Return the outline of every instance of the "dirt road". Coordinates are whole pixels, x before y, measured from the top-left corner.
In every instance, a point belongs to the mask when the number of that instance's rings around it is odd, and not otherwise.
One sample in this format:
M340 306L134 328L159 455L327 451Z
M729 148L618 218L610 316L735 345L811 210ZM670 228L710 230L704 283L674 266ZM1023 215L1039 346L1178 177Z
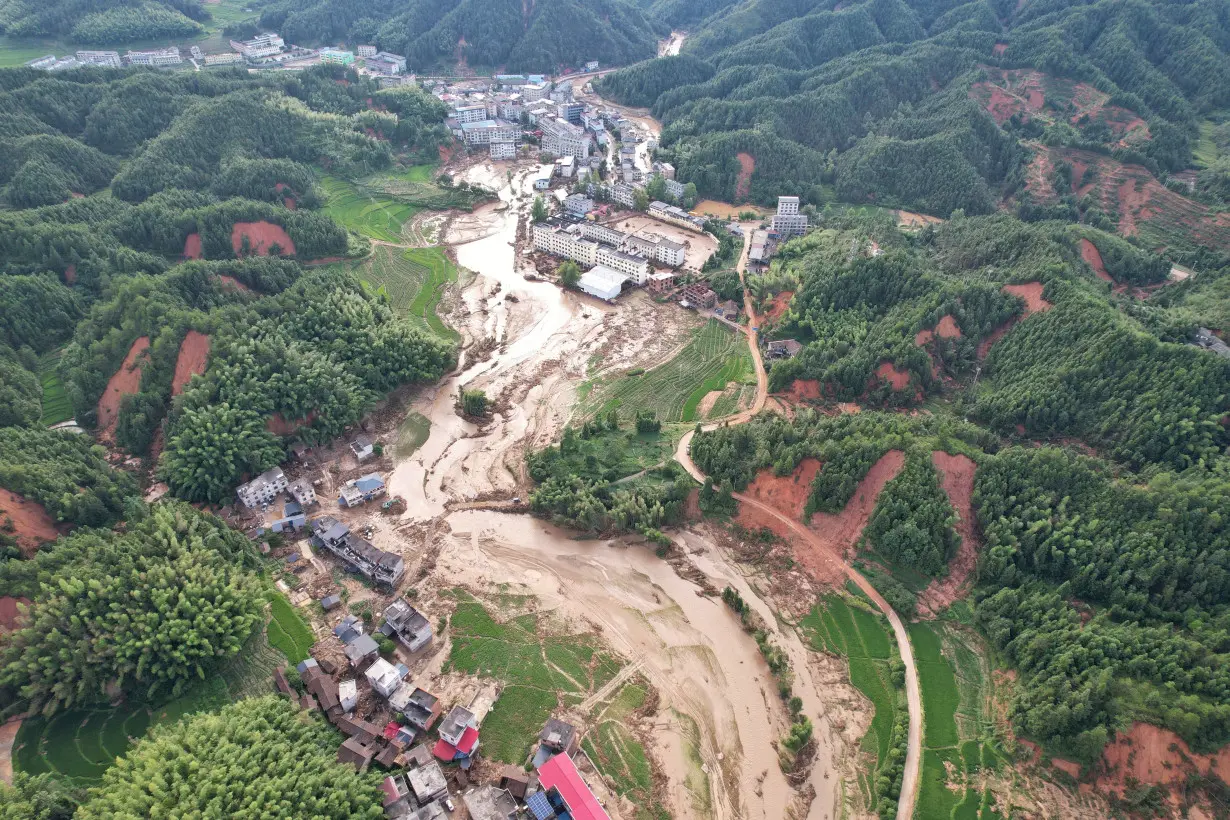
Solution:
M905 680L909 719L907 754L896 820L911 820L917 799L919 770L921 758L922 712L919 680L911 645L904 624L896 612L865 578L803 524L754 499L739 493L732 493L735 499L779 520L816 549L816 554L856 584L887 617L895 635L906 674ZM712 430L719 426L745 423L761 411L767 398L767 377L757 340L759 323L746 282L746 267L750 245L750 231L745 231L745 242L738 268L744 287L745 311L749 320L746 331L757 374L757 396L750 409L706 425L701 429ZM690 431L680 439L675 458L696 481L704 483L705 477L690 457L690 445L695 431Z

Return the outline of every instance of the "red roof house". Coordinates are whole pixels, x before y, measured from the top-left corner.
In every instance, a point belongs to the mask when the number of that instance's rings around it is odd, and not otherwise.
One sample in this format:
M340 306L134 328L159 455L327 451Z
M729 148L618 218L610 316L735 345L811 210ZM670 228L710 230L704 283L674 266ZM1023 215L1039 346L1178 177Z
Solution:
M555 789L564 800L574 820L610 820L609 816L582 778L572 759L567 754L557 754L541 766L538 771L541 786L545 790Z

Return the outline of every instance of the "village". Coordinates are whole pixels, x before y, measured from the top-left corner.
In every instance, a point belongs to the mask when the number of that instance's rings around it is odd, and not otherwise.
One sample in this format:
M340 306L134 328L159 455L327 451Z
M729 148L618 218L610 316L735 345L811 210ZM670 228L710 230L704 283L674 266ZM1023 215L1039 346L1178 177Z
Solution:
M276 584L294 604L310 609L324 636L311 647L310 656L292 668L280 667L274 673L275 687L303 709L320 712L341 732L337 760L361 772L375 766L388 772L383 782L385 816L423 820L453 815L488 820L609 817L581 772L595 777L593 764L578 755L581 733L577 726L554 716L543 725L528 767L488 763L481 758L482 722L501 695L498 681L467 681L461 686L439 673L440 654L432 619L436 614L415 607L413 589L405 590L406 564L394 543L384 550L370 539L389 539L388 527L372 522L405 511L404 501L388 497L385 483L371 467L381 461L382 447L364 433L343 444L314 448L297 445L289 472L275 467L237 488L237 504L222 511L231 521L244 524L264 555L282 568ZM334 483L336 472L351 478Z

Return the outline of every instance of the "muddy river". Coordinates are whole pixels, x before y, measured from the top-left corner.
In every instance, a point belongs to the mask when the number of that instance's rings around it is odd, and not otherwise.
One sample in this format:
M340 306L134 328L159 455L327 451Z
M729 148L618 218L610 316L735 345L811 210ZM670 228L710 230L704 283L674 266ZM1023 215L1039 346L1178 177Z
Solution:
M589 623L655 687L662 698L649 748L664 777L672 816L778 820L785 817L837 818L841 776L834 767L859 728L843 719L835 724L830 682L812 674L814 659L791 629L774 636L794 660L797 690L814 725L819 748L813 774L800 789L792 788L778 766L776 743L788 730L788 717L757 646L719 599L707 597L644 546L615 541L581 541L536 519L489 510L456 510L459 504L524 495L530 490L523 466L526 452L556 441L576 406L578 385L598 373L659 364L684 345L700 319L673 306L657 305L637 292L611 306L524 276L533 268L514 248L519 221L529 218L536 169L484 164L465 171L465 180L500 190L500 201L453 220L443 239L466 272L446 318L462 335L463 355L458 370L435 388L421 393L410 407L431 422L429 438L412 456L397 463L389 481L391 493L407 499L404 527L427 526L441 549L433 575L478 587L496 583L519 587L579 625ZM689 531L676 536L695 564L719 588L731 583L774 625L773 609L703 533ZM480 426L460 418L454 407L461 388L484 390L497 408L492 419Z

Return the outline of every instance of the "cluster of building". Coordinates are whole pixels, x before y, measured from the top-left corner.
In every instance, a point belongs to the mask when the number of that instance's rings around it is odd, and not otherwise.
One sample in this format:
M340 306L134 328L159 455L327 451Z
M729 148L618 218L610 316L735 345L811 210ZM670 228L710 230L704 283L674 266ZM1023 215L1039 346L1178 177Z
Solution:
M382 550L350 530L349 526L333 517L327 515L311 520L310 525L312 533L308 541L313 548L330 552L355 571L367 577L375 583L395 589L405 575L405 562L400 555Z
M682 266L685 258L684 246L665 237L645 231L628 234L599 223L582 220L571 222L559 219L550 219L532 226L534 249L590 266L590 270L582 275L579 286L586 293L608 301L618 296L626 282L642 287L650 281L653 262L672 268Z
M749 250L749 266L754 270L762 270L767 267L779 244L792 237L805 234L809 228L809 220L806 214L801 213L799 196L779 196L777 210L772 218L769 229L756 229L752 235Z
M459 797L471 820L512 820L529 816L538 820L609 820L609 816L582 777L574 760L578 744L578 732L572 725L552 717L543 727L531 771L509 765L500 770L498 781L472 786L463 769L455 773L465 790ZM387 776L383 782L385 815L393 820L438 820L455 807L444 771L423 745L406 756L407 773ZM454 707L439 729L442 744L455 712L469 712L461 707ZM458 721L457 725L470 730L468 723Z
M98 51L82 50L73 55L62 57L47 55L28 61L25 65L31 68L52 72L59 72L65 70L88 66L115 68L120 68L126 65L137 66L167 67L181 64L183 60L178 47L169 47L164 49L148 50L130 50L121 57L118 51Z

